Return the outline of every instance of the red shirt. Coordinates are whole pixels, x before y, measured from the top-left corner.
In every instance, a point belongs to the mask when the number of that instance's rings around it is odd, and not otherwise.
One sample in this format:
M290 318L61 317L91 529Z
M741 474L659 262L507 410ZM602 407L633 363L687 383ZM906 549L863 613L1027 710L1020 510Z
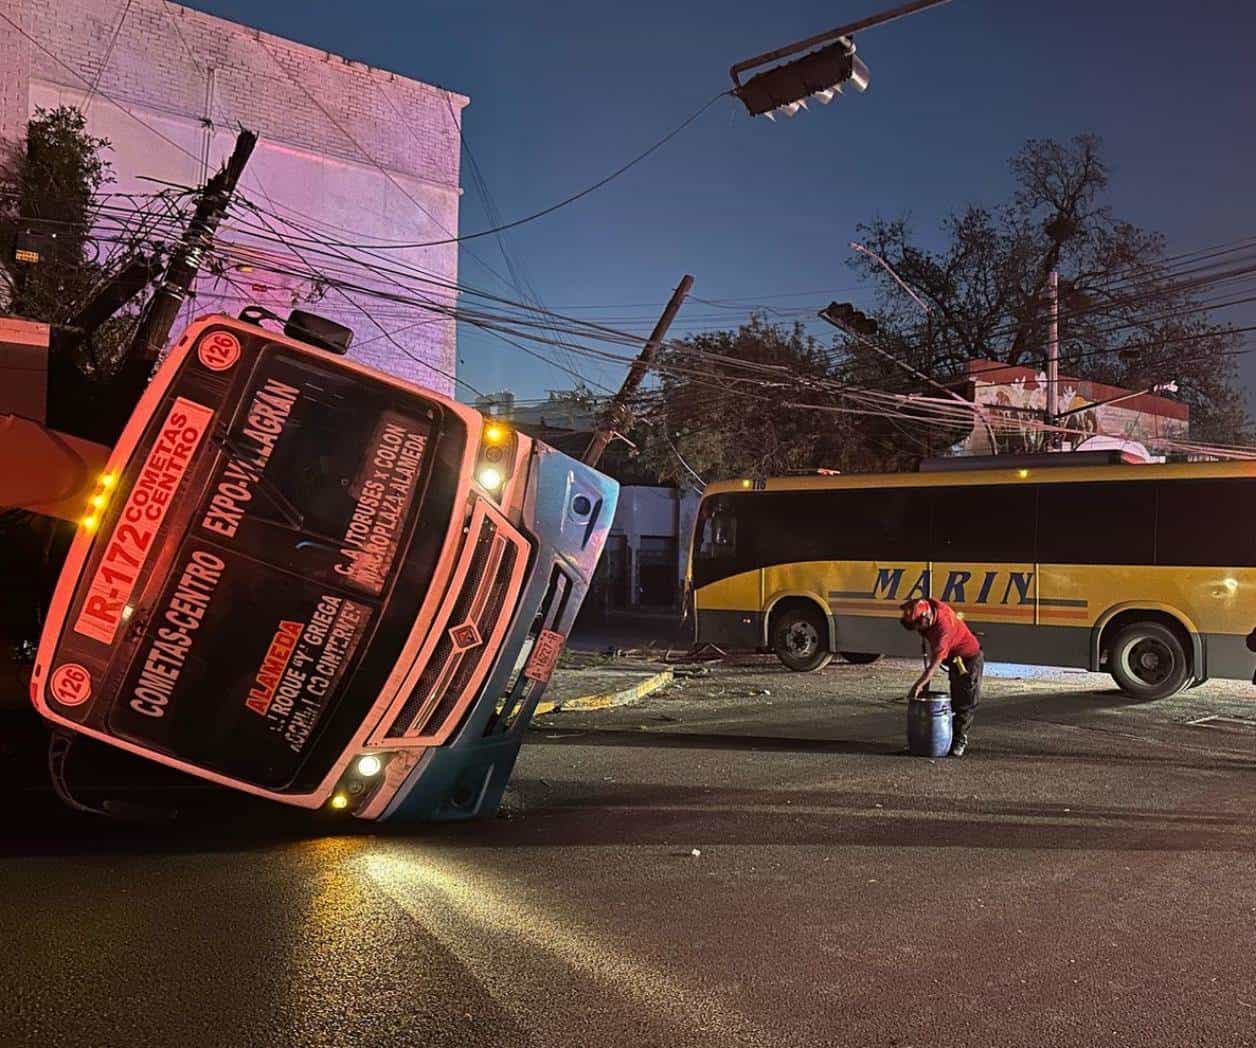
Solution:
M981 651L979 642L963 620L959 618L950 606L933 598L928 599L935 612L935 620L933 625L923 633L932 654L941 654L944 661L956 656L967 659L975 656Z

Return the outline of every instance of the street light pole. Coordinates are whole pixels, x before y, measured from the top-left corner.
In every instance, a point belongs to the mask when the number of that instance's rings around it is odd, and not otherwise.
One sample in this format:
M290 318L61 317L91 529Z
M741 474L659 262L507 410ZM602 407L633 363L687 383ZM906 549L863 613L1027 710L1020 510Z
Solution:
M1047 361L1046 420L1047 426L1053 426L1058 418L1058 367L1059 345L1059 314L1058 271L1053 269L1049 274L1047 288L1049 314L1047 348ZM1054 438L1049 436L1048 440L1053 442Z
M990 444L990 453L996 455L1000 453L993 428L985 411L977 401L977 392L974 387L973 402L969 402L953 391L913 368L867 339L857 335L862 343L897 365L941 389L949 396L970 406L974 413L984 425ZM882 267L908 296L916 303L925 315L927 324L932 332L933 309L894 269L885 258L858 242L850 241L850 248L872 259ZM821 316L830 322L835 323L822 312ZM932 350L932 337L928 343Z

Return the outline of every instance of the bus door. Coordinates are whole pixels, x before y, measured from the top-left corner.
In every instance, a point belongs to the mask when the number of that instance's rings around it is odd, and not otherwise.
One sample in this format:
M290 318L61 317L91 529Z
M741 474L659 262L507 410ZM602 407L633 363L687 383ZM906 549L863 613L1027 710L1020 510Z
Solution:
M989 659L998 660L1001 642L1023 652L1027 643L1031 644L1038 618L1038 588L1034 549L1036 521L1036 491L1034 487L984 486L940 487L934 490L932 535L931 596L952 605L977 635Z

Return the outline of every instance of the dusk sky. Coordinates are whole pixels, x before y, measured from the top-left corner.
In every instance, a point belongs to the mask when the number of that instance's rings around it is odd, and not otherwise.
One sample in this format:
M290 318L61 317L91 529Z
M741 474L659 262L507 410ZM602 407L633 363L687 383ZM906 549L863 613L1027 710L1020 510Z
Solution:
M1027 137L1068 137L1085 130L1101 134L1112 175L1110 200L1117 214L1165 234L1173 253L1256 235L1253 173L1251 46L1256 36L1256 6L1243 0L1121 2L956 0L950 4L860 35L857 44L871 72L871 90L778 122L749 119L736 101L725 98L667 146L611 185L550 216L506 234L506 247L548 307L646 332L682 272L696 276L695 292L672 333L736 324L754 303L810 314L836 296L870 300L846 264L857 223L878 214L910 213L917 228L931 236L944 212L967 202L998 202L1010 191L1007 159ZM501 215L507 220L536 211L605 176L728 86L731 63L880 9L879 3L609 2L515 4L472 1L327 3L304 0L196 0L191 6L470 95L463 129ZM482 390L511 389L524 398L572 385L568 376L465 326L459 332L459 374ZM462 281L517 298L481 265L504 269L496 241L485 237L461 248ZM464 160L461 232L490 226ZM617 369L576 357L577 368L596 383L617 384ZM1256 386L1256 353L1240 358L1249 387ZM1256 322L1256 313L1244 306L1223 315L1239 324Z

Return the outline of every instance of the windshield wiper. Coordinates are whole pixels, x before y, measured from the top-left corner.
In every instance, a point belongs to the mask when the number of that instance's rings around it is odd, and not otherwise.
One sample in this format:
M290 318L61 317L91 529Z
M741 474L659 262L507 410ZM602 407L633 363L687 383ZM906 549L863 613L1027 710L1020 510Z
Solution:
M274 482L266 478L262 470L254 467L253 471L256 476L255 487L263 494L282 515L289 526L298 531L304 531L304 515L282 492ZM250 464L253 458L246 449L241 447L229 430L221 430L215 429L210 432L210 441L231 455L242 464Z

